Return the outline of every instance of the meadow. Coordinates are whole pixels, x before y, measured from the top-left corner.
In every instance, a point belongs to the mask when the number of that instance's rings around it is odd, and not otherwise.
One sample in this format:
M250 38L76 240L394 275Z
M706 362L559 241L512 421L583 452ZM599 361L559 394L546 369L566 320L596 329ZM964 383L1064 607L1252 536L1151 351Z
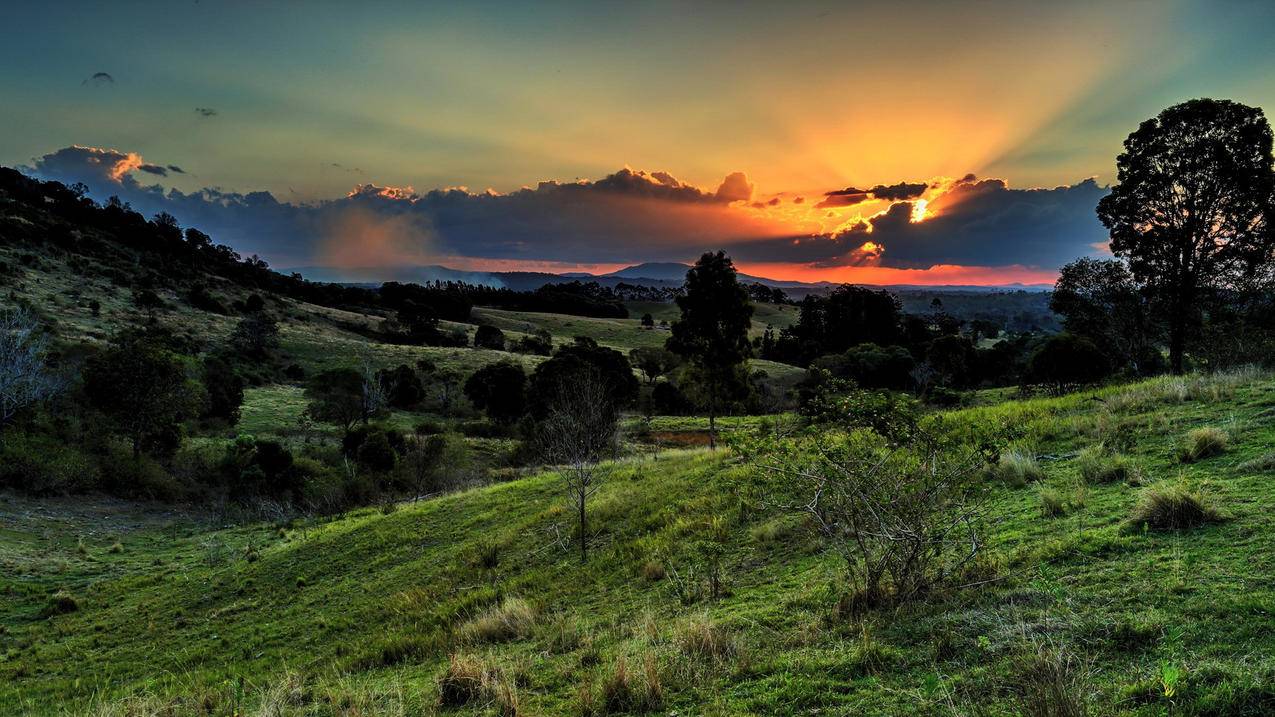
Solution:
M362 509L327 518L233 521L215 514L77 499L4 498L0 552L0 710L9 713L129 715L584 714L1021 714L1034 694L1056 694L1093 714L1267 714L1275 705L1270 558L1275 384L1268 374L1245 371L1213 376L1167 377L1051 398L1007 401L948 412L947 421L1012 427L1013 442L986 477L988 542L976 584L942 590L920 601L852 617L836 609L844 584L840 560L820 543L800 518L756 505L740 487L753 469L729 449L646 452L604 465L600 489L590 504L592 552L584 565L569 545L573 525L554 471L427 500ZM1175 491L1189 492L1214 512L1205 525L1163 531L1130 522L1141 505ZM724 590L715 600L704 590L706 560L719 554ZM738 431L763 423L736 418Z

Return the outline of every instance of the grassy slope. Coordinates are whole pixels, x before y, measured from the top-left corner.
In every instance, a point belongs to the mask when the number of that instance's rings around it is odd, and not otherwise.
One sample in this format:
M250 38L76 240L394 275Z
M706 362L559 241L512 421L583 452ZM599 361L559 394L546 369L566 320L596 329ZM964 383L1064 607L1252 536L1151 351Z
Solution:
M1185 477L1213 496L1230 520L1180 534L1132 533L1121 529L1141 490L1121 483L1086 487L1083 505L1061 518L1042 518L1036 488L995 487L991 528L1002 579L856 624L829 617L838 560L815 549L789 519L744 510L733 496L730 480L744 470L727 453L679 452L611 466L592 505L593 553L586 567L559 541L571 533L557 480L549 474L411 505L278 529L264 525L219 529L176 514L166 528L139 513L94 510L82 501L0 503L5 529L0 532L0 713L78 711L94 700L120 708L124 693L152 694L140 715L178 695L194 695L175 712L194 713L201 702L218 715L272 701L283 714L415 713L434 709L437 679L451 650L480 656L508 676L527 715L571 712L580 685L597 685L623 655L633 667L648 659L664 685L665 709L694 714L965 713L978 703L990 714L1011 714L1017 656L1038 642L1062 645L1088 656L1097 714L1264 714L1275 704L1270 559L1275 549L1268 518L1275 506L1269 475L1239 465L1265 452L1275 438L1275 383L1262 377L1220 379L1164 379L1121 389L969 409L952 414L959 420L1013 424L1040 455L1051 486L1071 497L1077 488L1072 452L1123 429L1137 437L1133 456L1152 479ZM696 561L695 544L712 516L726 517L728 598L685 606L675 597L674 580L646 581L642 565L654 561L685 576ZM469 617L508 594L529 599L542 617L528 636L498 646L463 644L455 632ZM677 638L687 622L703 614L727 629L740 647L739 655L718 663L686 655ZM1184 467L1173 458L1176 436L1203 424L1227 427L1234 447L1221 456ZM59 587L79 598L80 611L43 620L38 613ZM1158 681L1162 664L1182 667L1186 676L1170 699ZM485 540L500 546L495 570L478 568L475 558ZM561 644L565 624L587 636L582 644Z

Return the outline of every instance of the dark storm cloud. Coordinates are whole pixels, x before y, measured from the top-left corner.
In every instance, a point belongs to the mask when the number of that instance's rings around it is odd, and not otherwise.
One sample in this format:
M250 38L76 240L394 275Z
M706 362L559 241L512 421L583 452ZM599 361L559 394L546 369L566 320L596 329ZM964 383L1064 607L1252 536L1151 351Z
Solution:
M901 182L892 186L878 185L870 190L874 198L895 201L907 200L920 197L927 187L927 183L913 183Z
M851 206L867 201L870 197L868 191L851 187L845 188L846 189L830 191L825 193L825 198L815 205L818 208L844 207Z
M935 215L921 222L911 222L913 202L898 202L867 222L860 222L837 234L738 242L731 246L732 254L742 261L775 262L795 261L823 266L849 266L863 263L863 254L857 251L867 241L880 248L880 255L871 260L886 267L926 269L939 264L994 266L1017 264L1047 268L1055 268L1079 256L1094 254L1093 245L1107 238L1095 215L1096 202L1108 192L1091 179L1052 189L1010 189L999 179L977 180L968 175L929 203Z
M998 266L1017 264L1051 269L1093 251L1091 246L1107 238L1093 210L1107 190L1090 180L1051 189L1012 189L997 179L944 181L928 204L933 215L921 222L911 222L913 202L900 200L878 215L836 233L811 236L781 235L779 224L733 205L751 186L744 177L723 181L716 191L707 191L662 172L648 173L626 168L595 181L547 182L505 194L451 188L422 192L367 183L358 186L346 197L302 204L280 201L268 192L237 193L211 187L187 193L137 181L152 173L138 154L75 145L40 157L26 172L68 183L84 181L98 200L117 195L148 216L163 210L245 253L259 253L281 266L311 264L322 254L319 244L335 236L332 227L349 227L357 221L409 229L432 256L603 263L682 260L707 248L726 247L738 260L748 262L792 262L827 267L873 264L902 268L926 268L939 264ZM914 186L880 185L884 192L915 192ZM827 196L855 196L852 188Z
M564 183L549 181L506 194L451 188L423 192L368 183L359 185L344 198L301 204L281 201L268 192L237 193L209 187L189 193L141 183L135 178L143 163L137 154L73 146L41 157L26 172L69 183L83 180L98 200L117 195L148 216L165 210L186 225L195 226L244 253L258 253L283 266L309 264L319 255L318 238L330 236L332 226L350 226L349 216L356 215L364 223L382 222L412 229L433 255L519 260L622 262L640 256L654 260L683 260L703 247L729 243L750 220L730 206L750 186L742 175L725 181L714 193L683 182L664 172L648 173L625 168L598 180ZM759 233L744 228L745 235Z
M98 72L81 82L82 86L90 85L95 86L112 85L115 81L112 75L106 72Z
M143 164L138 166L138 170L151 174L159 176L167 176L168 172L167 168L163 166L151 164Z
M171 164L167 165L167 169L172 172L179 174L184 174L186 173L181 167L174 165Z
M815 206L819 208L844 207L852 206L871 199L895 201L910 200L921 196L928 186L925 182L918 183L900 182L894 185L886 185L880 184L868 189L850 187L825 193L825 198Z
M210 118L218 115L219 113L216 109L205 107L196 107L194 110L197 115L204 118Z

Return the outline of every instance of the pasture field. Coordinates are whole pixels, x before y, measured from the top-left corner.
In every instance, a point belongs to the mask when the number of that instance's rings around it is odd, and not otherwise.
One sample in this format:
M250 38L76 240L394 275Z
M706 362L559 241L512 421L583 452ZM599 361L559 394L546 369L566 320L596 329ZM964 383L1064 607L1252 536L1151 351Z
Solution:
M551 714L1022 714L1023 700L1047 680L1093 714L1260 715L1275 710L1275 581L1272 577L1275 446L1275 380L1257 372L1166 378L1051 398L1013 400L949 412L946 421L1012 427L1025 484L988 475L987 545L981 580L900 607L848 617L835 609L844 584L840 558L822 545L801 518L753 504L737 488L753 469L730 450L671 450L607 463L589 509L590 557L581 564L559 478L553 471L422 501L355 510L338 516L271 521L81 498L2 498L0 512L0 711L6 714L188 715ZM1217 512L1214 523L1163 532L1136 528L1129 519L1141 501L1168 485L1195 492ZM702 590L708 545L719 545L723 592L715 601ZM1094 473L1093 448L1101 444L1121 455L1119 476ZM285 389L254 397L255 410L286 412L294 403ZM1074 669L1050 671L1043 656L1062 652ZM664 428L690 428L690 419L656 418ZM249 426L266 419L248 410Z

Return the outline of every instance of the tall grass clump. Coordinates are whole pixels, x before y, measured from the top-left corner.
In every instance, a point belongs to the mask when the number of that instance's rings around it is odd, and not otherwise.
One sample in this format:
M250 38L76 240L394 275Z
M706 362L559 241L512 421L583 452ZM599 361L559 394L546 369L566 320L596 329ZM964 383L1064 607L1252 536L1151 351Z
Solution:
M1229 438L1226 432L1215 427L1208 426L1190 430L1183 438L1179 446L1178 457L1181 462L1186 463L1192 462L1222 454L1227 449Z
M1105 446L1098 445L1083 449L1074 461L1078 472L1084 482L1092 484L1101 484L1119 482L1137 483L1138 469L1128 456L1107 450Z
M993 477L1009 486L1022 487L1029 483L1043 480L1045 475L1034 455L1022 449L1011 449L1001 454L997 462L991 466L990 472Z
M637 669L629 667L628 659L621 655L604 675L599 686L596 690L588 683L577 692L577 706L579 714L585 717L632 713L642 713L660 710L664 707L664 690L658 664L653 655L648 653L644 656L641 667Z
M1022 657L1017 661L1018 681L1018 698L1020 714L1030 717L1087 717L1090 713L1089 707L1091 689L1087 667L1080 658L1064 650L1049 648L1041 648Z
M699 659L717 662L729 660L737 654L738 648L731 633L711 620L707 614L701 614L693 617L678 628L676 642L683 653Z
M1068 510L1068 503L1061 493L1054 489L1045 487L1041 487L1038 492L1041 508L1041 512L1044 517L1059 517L1065 515Z
M1241 463L1238 467L1239 470L1245 472L1267 472L1275 470L1275 451L1269 451L1258 457Z
M440 705L447 707L457 707L480 703L494 707L497 713L503 717L516 717L519 713L519 699L516 685L497 667L487 664L477 656L451 654L447 668L438 679Z
M1184 529L1217 522L1223 519L1221 515L1205 496L1182 483L1153 486L1145 490L1139 503L1135 508L1130 522L1135 526L1145 526L1150 529L1162 531Z
M512 641L527 636L535 626L537 614L534 608L522 598L510 597L491 607L480 615L461 626L459 633L461 639L471 643L491 643Z

